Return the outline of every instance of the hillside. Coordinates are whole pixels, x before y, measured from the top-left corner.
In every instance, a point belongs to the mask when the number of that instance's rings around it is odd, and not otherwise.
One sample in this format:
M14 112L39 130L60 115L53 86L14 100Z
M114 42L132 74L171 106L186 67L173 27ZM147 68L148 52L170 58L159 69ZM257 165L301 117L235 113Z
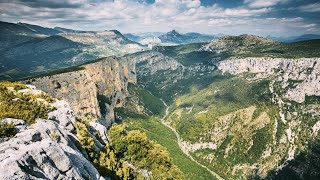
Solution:
M214 40L200 48L200 51L210 52L218 54L221 58L228 57L236 56L243 57L281 57L288 58L311 57L318 57L319 55L317 49L319 49L320 44L320 40L313 40L305 41L290 43L283 43L264 38L258 36L250 35L242 35L238 36L223 36L215 40Z
M213 41L202 48L203 50L208 51L215 51L218 53L226 51L232 51L237 53L241 53L242 51L256 49L254 48L260 47L264 47L272 45L277 45L281 43L278 43L278 42L260 37L259 36L249 35L243 34L245 35L235 36L223 36Z
M175 30L171 30L173 31L170 31L165 34L159 36L159 40L160 39L162 43L183 44L191 43L208 42L215 38L214 36L209 35L205 35L198 33L191 33L181 34Z
M0 25L1 27L0 44L3 45L0 49L1 54L0 57L0 80L10 80L45 73L52 71L82 64L99 58L113 55L120 56L127 54L145 50L145 47L124 37L119 31L114 30L106 31L88 32L76 31L68 29L58 28L49 28L21 23L15 24L11 23L1 22Z
M41 35L34 31L30 29L20 25L11 23L3 22L0 21L0 46L0 50L3 50L10 47L27 41L41 38Z

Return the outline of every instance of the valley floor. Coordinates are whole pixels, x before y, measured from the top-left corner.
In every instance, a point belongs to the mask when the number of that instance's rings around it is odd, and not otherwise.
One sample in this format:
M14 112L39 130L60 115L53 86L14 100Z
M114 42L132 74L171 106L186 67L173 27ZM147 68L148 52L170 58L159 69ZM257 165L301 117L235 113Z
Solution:
M175 129L170 126L170 125L165 122L166 117L169 115L169 107L161 98L160 100L162 101L166 108L165 114L161 120L161 123L168 128L173 131L177 139L177 144L178 142L179 147L183 153L187 156L194 162L200 166L204 168L208 171L217 179L221 180L222 178L216 173L212 171L207 167L203 165L195 160L194 159L189 153L187 149L186 150L182 144L182 142L180 136Z

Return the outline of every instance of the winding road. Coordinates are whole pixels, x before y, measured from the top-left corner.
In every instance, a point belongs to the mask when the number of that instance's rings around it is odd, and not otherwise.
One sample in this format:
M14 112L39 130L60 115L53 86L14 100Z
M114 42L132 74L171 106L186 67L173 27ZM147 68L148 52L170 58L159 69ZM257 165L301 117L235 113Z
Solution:
M169 114L169 108L165 102L164 103L163 99L160 99L166 108L166 111L164 116L162 117L161 122L164 125L168 128L172 130L174 133L177 139L178 144L180 148L183 152L185 154L194 162L200 166L204 168L208 171L216 178L219 180L223 180L223 178L221 177L216 173L210 170L210 169L196 161L183 146L181 140L180 136L175 129L170 126L170 125L165 122L165 120Z

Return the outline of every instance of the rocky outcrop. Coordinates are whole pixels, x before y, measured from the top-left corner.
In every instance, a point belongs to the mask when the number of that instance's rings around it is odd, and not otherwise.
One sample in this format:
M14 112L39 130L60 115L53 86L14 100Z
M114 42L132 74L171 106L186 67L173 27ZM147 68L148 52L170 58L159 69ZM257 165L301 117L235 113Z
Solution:
M29 83L46 92L58 99L65 100L70 103L70 105L74 112L78 116L89 116L97 118L105 118L108 125L114 118L113 109L124 105L126 96L128 95L127 86L128 82L134 83L136 82L134 66L128 61L115 57L109 57L107 58L101 59L97 62L81 66L77 70L29 80L25 81L25 83Z
M67 103L63 101L57 101L53 104L57 109L49 114L49 120L40 119L36 120L36 123L29 126L26 125L23 120L5 119L6 122L14 122L19 132L12 138L3 140L5 141L0 144L0 179L96 179L94 180L103 179L90 161L86 158L87 156L77 139L77 136L73 133L74 129L73 123L76 121L72 111Z
M261 78L262 77L268 77L274 75L278 76L278 81L281 81L282 86L283 89L287 88L288 89L285 94L284 97L288 99L293 100L300 103L304 101L306 96L320 96L320 58L305 58L295 59L273 58L245 58L243 59L234 59L223 61L217 64L218 69L224 72L227 72L233 74L246 73L244 72L262 74Z
M148 52L143 52L125 56L124 58L129 60L130 61L135 64L137 64L137 73L144 75L148 74L152 75L157 72L161 70L175 70L179 68L184 68L183 65L174 59L164 55L162 53L155 51L146 51Z

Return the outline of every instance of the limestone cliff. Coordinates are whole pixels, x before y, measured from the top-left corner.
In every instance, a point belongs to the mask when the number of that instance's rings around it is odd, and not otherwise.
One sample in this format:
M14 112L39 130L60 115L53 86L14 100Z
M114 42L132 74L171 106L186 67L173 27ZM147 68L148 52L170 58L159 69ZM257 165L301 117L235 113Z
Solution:
M232 74L238 74L246 72L251 73L255 73L260 74L260 77L268 77L274 75L278 76L278 80L281 81L282 88L287 90L283 97L300 103L304 101L306 96L320 96L320 58L305 58L295 59L273 58L241 58L239 59L233 59L221 62L217 64L218 69L222 70L224 72L228 72Z
M158 71L165 70L175 70L179 68L183 68L183 66L175 60L160 53L151 51L133 54L122 57L107 57L96 61L96 62L78 67L71 71L27 80L23 81L23 83L35 85L39 89L43 90L58 99L65 100L70 103L71 106L77 116L89 116L98 119L104 118L106 120L104 125L107 126L114 120L114 107L123 107L125 104L125 100L128 95L128 83L136 84L137 80L136 69L136 64L143 64L143 66L137 66L138 68L139 74L153 74Z
M129 61L114 57L108 57L98 60L97 62L81 66L77 70L33 79L25 81L23 82L35 85L37 88L49 93L55 98L65 100L69 102L76 115L81 116L90 116L96 118L105 118L108 125L114 118L114 114L113 111L114 107L124 106L125 99L128 94L127 86L129 82L134 83L136 82L134 66Z

